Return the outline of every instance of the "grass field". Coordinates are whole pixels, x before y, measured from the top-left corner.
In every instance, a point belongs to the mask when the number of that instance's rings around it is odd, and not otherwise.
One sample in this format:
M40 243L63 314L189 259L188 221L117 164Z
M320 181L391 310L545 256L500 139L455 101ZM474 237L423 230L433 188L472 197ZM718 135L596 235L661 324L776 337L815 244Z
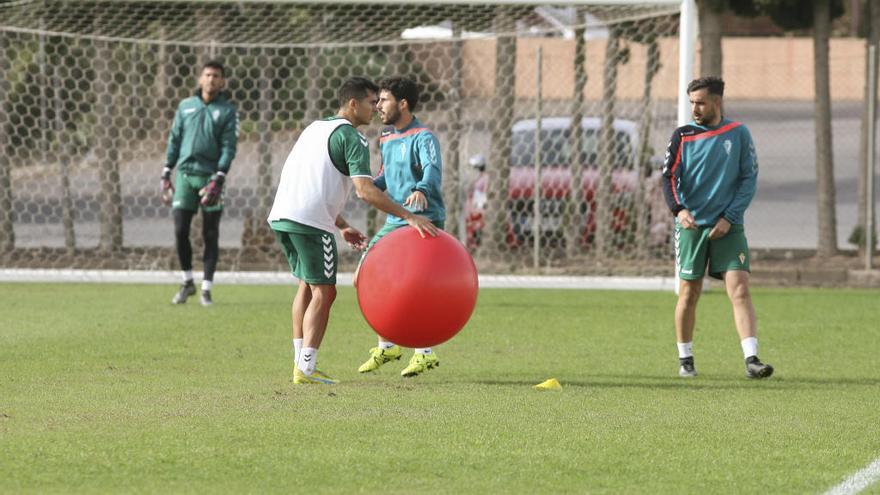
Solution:
M357 310L353 289L341 288L320 357L320 367L343 382L336 387L292 386L289 326L290 287L222 286L215 290L215 307L168 305L174 286L0 284L0 493L113 492L144 493L652 493L821 493L880 456L880 294L876 291L783 289L754 291L760 326L761 357L777 367L777 374L767 381L747 381L726 295L716 289L705 295L699 308L695 352L699 378L679 379L672 324L673 294L641 292L482 290L474 317L458 337L437 349L442 367L408 381L397 374L409 356L367 377L355 372L376 340ZM563 390L540 393L530 386L553 376L560 380Z

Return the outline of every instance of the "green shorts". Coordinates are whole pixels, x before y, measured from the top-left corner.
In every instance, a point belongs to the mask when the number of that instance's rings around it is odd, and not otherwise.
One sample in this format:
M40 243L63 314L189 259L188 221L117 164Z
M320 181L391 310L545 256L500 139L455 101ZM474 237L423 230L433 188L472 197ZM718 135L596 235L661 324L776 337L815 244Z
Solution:
M201 206L200 203L199 191L203 188L210 182L211 176L190 174L178 172L176 175L175 186L175 192L173 196L172 205L172 209L181 209L194 212L199 210L200 205L205 212L213 212L222 210L223 206L223 195L222 191L218 202L214 206Z
M685 280L698 280L704 277L708 261L709 275L714 278L721 279L726 271L750 271L749 260L749 251L743 225L739 224L732 225L728 233L719 239L709 240L708 236L713 227L709 226L692 229L683 229L676 220L674 235L676 256L676 267L679 278Z
M335 285L338 265L338 254L335 236L328 232L296 222L284 220L272 223L272 228L279 243L293 275L297 278L309 284L316 285Z

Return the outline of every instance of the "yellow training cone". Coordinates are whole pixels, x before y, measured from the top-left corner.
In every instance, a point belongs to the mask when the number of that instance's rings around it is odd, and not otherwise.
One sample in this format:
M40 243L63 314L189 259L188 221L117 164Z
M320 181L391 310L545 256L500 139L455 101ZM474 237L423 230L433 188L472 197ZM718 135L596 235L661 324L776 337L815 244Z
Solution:
M562 387L558 380L554 378L551 378L543 382L532 387L537 390L560 390Z

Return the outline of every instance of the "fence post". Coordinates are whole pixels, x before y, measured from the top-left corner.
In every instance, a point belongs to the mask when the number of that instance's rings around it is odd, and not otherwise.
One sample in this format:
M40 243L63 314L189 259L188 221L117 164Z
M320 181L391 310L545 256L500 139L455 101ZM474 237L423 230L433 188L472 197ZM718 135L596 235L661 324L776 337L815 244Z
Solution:
M875 138L876 108L877 100L876 96L877 78L876 45L870 45L868 51L868 85L870 97L868 99L867 165L866 170L867 174L866 181L866 206L865 235L866 269L871 271L874 251L873 247L874 227L874 212L875 190L874 186L875 170Z
M541 116L542 112L542 46L537 46L536 63L536 113L535 117L536 121L535 140L535 183L533 189L533 236L534 244L533 263L535 270L540 267L541 220L541 178L542 144L541 140L542 124Z

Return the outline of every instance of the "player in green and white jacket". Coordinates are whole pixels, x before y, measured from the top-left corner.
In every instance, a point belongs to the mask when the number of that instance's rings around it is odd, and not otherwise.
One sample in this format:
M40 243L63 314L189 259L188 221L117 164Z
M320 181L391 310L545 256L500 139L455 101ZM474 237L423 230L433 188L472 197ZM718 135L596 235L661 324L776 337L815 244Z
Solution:
M337 93L339 110L336 116L313 122L304 129L285 162L268 222L274 232L294 276L300 281L292 306L294 364L293 383L298 384L334 384L338 382L316 369L318 351L327 327L330 310L336 296L336 278L338 255L334 231L338 229L344 240L353 247L363 249L367 239L347 223L340 213L353 186L357 196L372 206L402 219L423 234L436 235L437 229L428 218L414 214L394 202L373 184L369 162L368 140L355 129L369 123L376 108L378 88L371 80L354 76L344 83Z
M166 162L162 174L163 200L171 202L174 221L177 252L183 274L183 283L172 301L173 305L185 303L188 297L196 292L192 271L192 249L189 236L192 219L201 206L203 217L203 236L205 245L203 258L204 272L200 304L207 306L212 304L211 289L219 251L219 225L222 213L222 191L226 176L236 152L239 126L237 112L223 92L225 85L225 69L221 63L212 60L202 67L199 79L199 88L195 95L185 99L179 104L168 141ZM176 180L172 186L172 169L177 168Z

